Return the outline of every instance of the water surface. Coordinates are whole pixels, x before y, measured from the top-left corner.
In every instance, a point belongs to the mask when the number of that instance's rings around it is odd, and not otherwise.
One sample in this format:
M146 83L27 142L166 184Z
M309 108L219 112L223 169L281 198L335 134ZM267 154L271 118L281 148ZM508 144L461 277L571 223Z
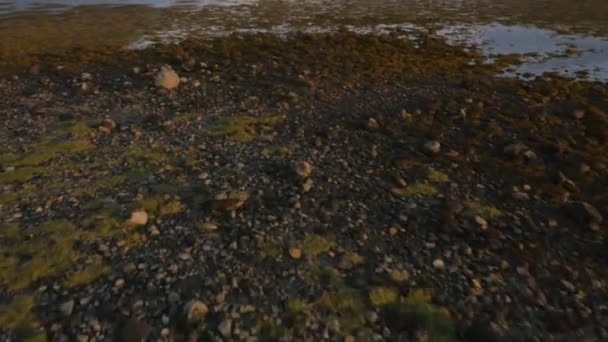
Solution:
M482 47L491 59L494 55L515 53L528 55L526 63L515 70L515 74L538 74L548 71L555 71L570 75L588 75L591 79L608 80L608 1L600 0L319 0L0 0L0 57L17 56L29 53L68 49L75 46L108 45L136 48L159 42L176 41L189 36L202 37L223 35L235 32L273 32L286 35L294 31L322 32L344 29L367 33L382 34L395 29L408 30L422 29L435 31L454 42L464 42Z

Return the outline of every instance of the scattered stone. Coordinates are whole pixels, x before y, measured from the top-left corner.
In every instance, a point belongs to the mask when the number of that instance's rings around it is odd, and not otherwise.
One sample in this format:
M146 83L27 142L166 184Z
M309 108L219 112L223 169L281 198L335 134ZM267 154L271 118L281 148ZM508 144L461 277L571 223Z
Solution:
M184 307L184 315L186 324L190 326L198 324L206 315L208 312L208 308L205 304L198 300L190 300Z
M367 127L370 131L374 131L379 129L380 126L377 120L373 118L369 118L367 122Z
M228 192L223 192L215 196L215 198L212 204L212 211L234 211L238 209L243 206L249 197L248 193L244 191L226 191Z
M295 247L291 247L289 250L289 253L292 258L297 260L301 258L302 256L302 252L300 248Z
M439 153L441 149L441 143L438 141L433 140L425 143L423 147L425 152L428 154L435 155Z
M134 225L145 225L148 221L148 215L146 211L142 210L137 210L132 213L128 223L130 223Z
M583 119L585 116L585 111L581 109L576 109L578 110L574 110L572 114L573 117L578 120Z
M80 86L81 92L85 94L89 94L93 92L94 91L94 87L93 83L89 82L82 82Z
M439 259L437 259L433 261L433 265L436 269L443 270L445 268L445 264L444 264L443 260Z
M99 131L103 133L109 133L117 127L116 123L111 119L107 118L102 120L99 126Z
M209 222L203 222L200 227L205 231L210 232L215 231L219 228L218 227L215 223Z
M396 236L398 233L398 229L394 227L390 227L389 230L389 235L392 237Z
M581 224L588 224L593 226L601 224L603 221L603 217L599 211L594 207L588 203L576 201L571 201L564 204L563 209L572 219Z
M301 178L305 179L310 177L313 169L311 164L309 162L305 161L298 161L295 165L294 169L296 174Z
M166 65L161 67L161 69L156 76L155 81L155 85L168 90L172 90L178 87L180 83L180 79L176 72L170 67L170 66Z
M476 215L474 219L475 219L475 222L479 225L480 229L485 230L487 230L488 226L488 225L487 221L483 218L477 215Z
M521 154L529 149L525 144L521 143L517 143L511 144L505 147L504 149L504 153L513 157L521 155Z
M125 284L125 280L121 278L120 278L115 281L114 286L115 289L119 290L123 288Z
M62 315L66 317L68 317L72 315L75 304L75 302L74 300L70 300L61 304L59 310Z
M218 326L218 330L222 336L226 337L230 337L232 333L232 329L233 321L230 319L224 319Z
M309 193L313 186L313 181L311 179L307 179L302 185L302 192L305 193Z

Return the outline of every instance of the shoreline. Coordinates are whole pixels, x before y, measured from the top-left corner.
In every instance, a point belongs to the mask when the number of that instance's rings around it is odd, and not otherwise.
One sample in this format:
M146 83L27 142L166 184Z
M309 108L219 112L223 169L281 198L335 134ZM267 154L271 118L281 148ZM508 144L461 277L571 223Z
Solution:
M507 57L489 66L480 52L421 33L414 41L342 32L335 34L302 34L283 39L264 34L193 40L139 50L87 49L28 58L0 73L0 226L0 250L4 257L0 266L0 336L19 340L29 338L133 341L138 339L243 340L454 340L475 341L541 339L606 338L608 326L608 232L605 221L608 212L608 84L548 75L527 81L496 76L514 62ZM183 78L174 90L177 80L158 76L165 64Z

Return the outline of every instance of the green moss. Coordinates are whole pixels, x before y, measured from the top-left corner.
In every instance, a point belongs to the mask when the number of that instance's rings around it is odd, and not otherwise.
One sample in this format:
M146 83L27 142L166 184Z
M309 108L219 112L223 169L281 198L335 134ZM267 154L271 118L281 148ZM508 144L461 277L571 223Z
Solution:
M301 243L300 246L303 252L309 255L314 256L324 253L330 250L335 244L334 242L329 240L322 236L314 234L309 234L311 235L307 235Z
M320 284L324 285L335 286L341 284L342 280L342 276L339 270L335 268L329 266L321 265L315 265L310 268L308 275L308 281L313 284Z
M30 325L32 320L32 315L31 311L34 306L34 299L32 296L20 295L14 298L10 303L0 306L0 327L4 329L10 329L27 325Z
M151 197L147 198L139 202L139 207L144 209L147 212L151 214L162 216L178 214L184 210L183 204L178 200L169 198L165 195L158 195Z
M442 172L436 170L432 168L429 168L428 171L427 176L427 180L432 183L444 183L449 181L449 176L446 174Z
M342 257L343 260L351 265L356 266L363 264L365 260L364 257L359 254L355 252L346 252Z
M5 193L0 194L0 206L5 205L9 205L13 204L17 202L17 196L13 193L9 192L5 192Z
M344 313L349 312L360 313L364 310L365 306L361 298L361 296L355 289L343 288L336 291L332 291L326 292L318 299L316 304L328 309Z
M270 133L276 125L285 119L281 116L262 117L240 116L235 117L221 116L217 116L210 119L207 130L211 136L222 137L229 137L242 142L249 141L258 136Z
M128 165L134 166L140 163L147 165L159 166L167 163L168 159L167 155L159 148L148 147L142 146L134 146L127 151L126 156L126 161Z
M277 258L281 253L282 248L279 244L272 242L263 242L258 245L259 250L262 257L263 258Z
M63 273L80 257L79 253L74 250L74 244L79 238L78 231L69 221L50 221L37 228L30 228L20 231L18 236L14 236L10 244L6 243L2 245L2 252L4 256L0 262L0 282L8 285L14 289L22 289L43 278Z
M487 220L494 220L502 217L503 213L502 211L491 205L486 205L476 202L467 202L465 206L466 206L466 212L471 216L479 216Z
M58 129L58 133L63 133L73 137L86 137L90 135L93 131L91 124L84 121L70 121L61 124Z
M18 224L14 223L8 223L6 224L0 224L0 237L1 239L10 240L14 239L19 236L19 232L20 232Z
M162 203L159 208L159 215L162 216L178 214L184 210L183 204L180 201L176 200L170 200L170 201Z
M454 322L447 311L430 303L432 292L430 289L412 289L407 297L383 306L382 313L390 329L397 331L416 331L423 330L427 332L430 341L445 342L456 341L456 334Z
M310 309L310 304L305 301L301 299L288 299L285 305L287 310L287 311L293 315L298 315L303 314L309 311Z
M83 286L91 283L100 277L106 274L110 271L109 267L103 264L102 260L96 258L96 260L81 270L75 272L69 275L67 279L64 281L63 285L69 288Z
M394 288L378 287L372 289L369 293L369 299L372 306L377 307L381 307L395 302L398 300L399 296L398 292Z
M37 166L47 162L59 155L64 154L73 154L83 152L94 148L94 146L89 140L80 140L62 141L49 140L32 146L32 153L27 154L21 159L16 162L18 166Z
M439 191L432 185L418 182L404 188L393 188L391 191L394 195L399 196L430 196L435 194Z
M43 168L33 167L18 167L15 171L0 173L0 183L21 183L26 182L33 178L37 175L43 172Z

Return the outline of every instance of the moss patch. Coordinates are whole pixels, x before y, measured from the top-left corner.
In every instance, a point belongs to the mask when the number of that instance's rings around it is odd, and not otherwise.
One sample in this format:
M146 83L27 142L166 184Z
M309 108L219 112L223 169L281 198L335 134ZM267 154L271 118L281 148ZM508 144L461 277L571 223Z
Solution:
M433 185L424 183L417 182L412 185L405 187L393 188L391 191L394 195L399 196L430 196L436 194L438 191Z
M465 205L467 214L471 216L479 216L487 220L494 220L503 216L503 212L497 208L491 205L487 205L476 202L467 202Z
M380 307L386 305L391 304L397 301L399 297L398 293L395 289L391 288L381 287L372 289L369 293L369 299L372 306L376 307Z
M316 256L326 252L330 250L335 244L334 242L329 240L322 236L314 234L306 235L304 239L299 245L303 252L307 254L307 255Z
M10 329L30 325L32 320L32 315L31 311L34 306L34 299L32 296L20 295L14 298L10 303L0 306L0 327Z
M103 264L102 260L96 258L95 261L89 264L82 269L71 274L64 282L64 286L69 288L82 286L90 283L94 281L100 277L106 274L110 271L109 267Z
M432 183L444 183L449 181L449 176L446 174L440 171L438 171L433 168L429 168L427 171L427 180Z
M22 289L42 278L59 274L65 271L79 258L79 254L74 249L74 243L80 238L76 229L69 221L50 221L39 227L22 230L1 246L1 252L5 255L0 264L0 281L15 289Z
M211 136L224 137L229 137L242 142L250 141L257 136L264 135L271 133L275 126L285 119L281 116L260 117L242 116L233 117L225 116L217 116L210 119L207 130Z

